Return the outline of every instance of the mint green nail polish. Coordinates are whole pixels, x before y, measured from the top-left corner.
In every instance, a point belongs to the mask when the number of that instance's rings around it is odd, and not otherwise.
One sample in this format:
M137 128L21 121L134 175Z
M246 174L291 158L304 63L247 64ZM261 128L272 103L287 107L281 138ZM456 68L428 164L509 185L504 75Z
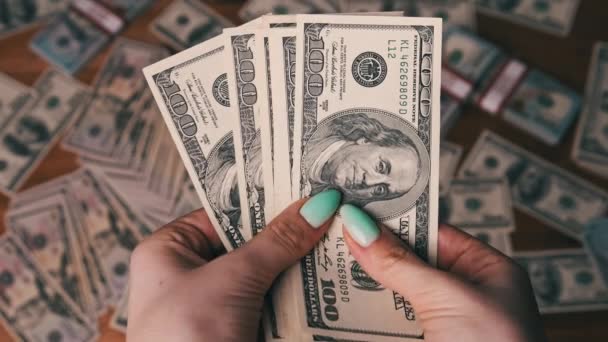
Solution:
M344 222L344 225L353 239L362 247L367 247L377 240L380 234L380 231L374 219L371 218L367 213L355 206L350 204L346 204L341 207L340 212Z
M317 228L321 226L335 214L341 202L341 194L339 191L331 189L332 190L326 190L317 194L312 197L301 207L300 212L302 216L312 227Z

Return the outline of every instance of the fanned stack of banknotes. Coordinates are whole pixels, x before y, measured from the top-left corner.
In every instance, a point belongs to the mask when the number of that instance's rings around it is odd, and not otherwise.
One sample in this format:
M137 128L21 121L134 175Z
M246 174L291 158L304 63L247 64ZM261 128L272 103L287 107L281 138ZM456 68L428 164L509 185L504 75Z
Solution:
M476 13L509 20L552 35L567 36L573 25L579 0L551 0L542 3L452 0L400 1L324 0L249 0L238 13L247 23L238 27L198 0L175 0L150 24L150 32L174 51L186 50L172 56L164 47L118 37L120 31L154 1L39 0L1 5L0 36L15 33L31 24L46 21L30 45L52 65L30 88L0 73L0 190L12 198L5 221L8 231L0 240L0 314L15 339L88 341L98 337L97 316L114 306L111 326L124 332L127 324L129 255L138 242L169 221L203 206L228 251L237 248L253 237L292 201L331 188L340 189L346 202L358 204L391 229L429 263L435 263L438 221L457 226L514 258L529 270L542 313L608 309L608 223L608 193L491 131L484 132L464 159L465 148L442 138L471 104L550 145L557 145L579 120L571 158L582 168L605 178L608 173L608 80L608 42L595 44L584 97L552 77L474 33ZM266 340L395 341L424 338L409 300L383 287L362 270L343 244L339 217L327 235L312 252L280 277L265 302L263 325ZM583 249L513 252L510 235L516 228L514 208L583 243ZM77 171L21 191L24 182L59 139L64 148L78 154L82 166ZM111 42L112 47L91 87L69 77Z

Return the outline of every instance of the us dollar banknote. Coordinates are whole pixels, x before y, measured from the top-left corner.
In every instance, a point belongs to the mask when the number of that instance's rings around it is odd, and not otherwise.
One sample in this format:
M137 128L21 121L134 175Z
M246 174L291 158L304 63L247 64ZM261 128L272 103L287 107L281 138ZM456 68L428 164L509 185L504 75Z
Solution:
M588 74L584 104L582 117L579 123L574 144L572 150L572 156L575 162L580 166L597 174L604 177L608 177L608 138L604 131L608 124L608 43L602 42L597 42L594 47L590 69Z
M515 228L515 221L511 201L511 193L507 182L503 179L485 179L469 178L467 179L457 179L453 180L449 192L444 198L443 204L440 211L440 220L456 227L466 229L467 231L478 230L487 230L491 229L506 232L512 232Z
M580 2L579 0L555 0L538 2L534 0L510 1L482 0L476 0L477 8L481 13L501 18L555 35L566 36L570 33Z
M120 298L128 285L129 265L129 260L131 252L142 238L139 228L128 216L121 207L106 189L104 184L99 181L99 177L91 171L84 168L73 174L69 186L69 192L75 203L86 210L81 210L79 219L84 229L85 238L89 241L106 277L111 288L110 304L115 304Z
M167 51L159 47L132 40L121 38L116 41L94 83L94 94L92 100L69 134L63 141L63 146L70 150L87 157L98 160L109 160L114 162L121 157L119 148L123 140L129 136L131 124L146 113L145 106L151 99L144 77L140 74L139 70L167 56ZM150 117L147 122L151 121Z
M5 122L22 109L34 95L30 88L15 80L9 76L3 73L0 73L0 126L3 126Z
M2 296L0 300L0 313L3 319L10 327L13 338L24 341L87 341L95 339L97 335L95 328L86 318L81 311L68 300L66 295L60 288L53 285L49 278L35 262L30 258L25 247L11 234L5 234L0 240L0 278L2 282Z
M249 231L244 229L241 219L238 173L236 165L231 106L235 105L235 100L230 96L225 61L229 57L222 36L214 38L144 69L144 73L165 121L185 165L199 197L225 247L229 250L239 247L251 236Z
M513 258L527 270L531 280L537 302L541 313L552 313L581 311L604 310L608 307L608 290L596 268L584 250L557 250L536 252L516 253Z
M341 10L339 0L330 0L332 1L321 0L250 0L243 6L239 12L239 16L245 21L249 21L270 13L275 14L301 14L324 13L334 13Z
M513 250L510 234L507 232L502 231L493 229L469 229L463 228L462 230L466 232L486 244L491 246L507 256L512 256Z
M608 284L608 218L601 218L590 222L586 226L583 238L583 243L588 254L598 269L604 280L605 284Z
M88 88L77 81L55 70L49 70L39 77L33 88L37 98L22 109L0 128L0 137L3 141L0 145L0 191L7 193L15 192L48 151L54 142L71 122L75 115L87 101L89 94Z
M295 112L293 193L300 197L310 196L332 187L342 192L344 202L358 205L389 227L400 237L411 244L420 257L434 265L436 258L439 144L439 89L441 33L441 19L432 19L353 16L311 16L297 17L296 84L299 84ZM305 331L338 337L381 339L385 336L408 337L421 337L422 333L409 302L401 296L384 288L368 276L350 255L343 241L341 221L338 217L320 244L301 261L299 278L294 278L300 322ZM384 312L383 316L371 317L362 326L355 313L371 309ZM327 301L329 293L341 298L336 301Z
M69 3L68 0L33 0L28 1L3 1L2 6L2 14L0 17L0 37L4 36L8 34L15 33L32 25L42 21L66 9Z
M182 50L221 34L223 28L229 27L233 26L231 22L223 17L210 7L196 0L179 0L174 2L162 12L160 16L153 21L150 27L151 31L162 41L166 43L176 50Z
M51 64L64 71L70 74L77 72L86 63L108 42L110 38L109 34L105 32L92 22L75 11L70 10L61 13L48 23L43 30L36 34L30 44L30 48Z
M270 74L272 79L271 89L274 99L272 103L273 144L273 164L274 174L282 176L274 178L275 196L275 213L277 213L292 201L292 184L291 180L293 161L294 131L295 98L296 42L295 16L293 26L279 29L270 29L268 33L268 43L270 52L269 59Z
M75 227L67 210L67 205L62 194L56 193L42 197L38 200L15 211L10 212L7 218L8 226L14 234L23 244L27 251L38 264L42 270L48 273L50 277L88 317L95 318L97 313L94 300L91 296L91 285L95 280L89 277L92 273L85 268L84 260L79 241L76 237Z
M402 4L405 16L432 17L439 17L443 19L444 26L449 26L454 25L468 28L469 29L475 29L476 23L476 13L474 4L472 0L428 0L424 1L408 0L403 2L395 1ZM402 10L398 7L394 9Z
M463 163L459 172L459 176L473 178L499 178L506 177L510 185L513 203L515 207L572 237L580 240L585 225L592 220L606 215L608 208L608 194L597 187L578 177L548 162L490 131L484 131Z
M237 171L241 186L240 193L241 210L244 229L249 230L253 236L262 230L265 225L268 206L265 187L273 188L272 169L266 171L262 166L267 165L272 166L271 156L263 153L262 145L271 146L269 120L261 116L268 116L268 104L266 72L263 41L260 30L255 27L242 27L237 29L225 29L224 36L227 52L226 66L230 93L234 94L235 101L231 107L232 111Z
M451 185L452 179L462 156L463 150L462 146L446 141L442 141L440 147L440 160L439 183L439 196L445 196L448 192Z

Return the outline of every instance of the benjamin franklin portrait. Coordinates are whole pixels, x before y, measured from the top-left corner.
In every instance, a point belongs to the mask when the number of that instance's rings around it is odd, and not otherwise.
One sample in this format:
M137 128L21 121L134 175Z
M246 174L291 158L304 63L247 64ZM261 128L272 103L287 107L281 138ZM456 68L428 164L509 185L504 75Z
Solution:
M537 260L539 261L531 261L526 265L534 290L534 292L538 301L540 306L555 304L558 300L562 290L561 287L561 280L559 271L556 265L548 261Z
M222 225L237 228L240 226L241 211L240 206L237 171L235 158L234 143L232 134L229 134L219 143L209 156L208 165L205 181L207 188L207 196L216 216Z
M388 217L411 207L427 186L430 168L430 159L428 153L413 127L396 115L375 109L361 108L337 113L319 123L304 148L302 167L304 181L303 188L303 195L313 195L329 188L335 188L342 192L345 202L364 207L379 217Z

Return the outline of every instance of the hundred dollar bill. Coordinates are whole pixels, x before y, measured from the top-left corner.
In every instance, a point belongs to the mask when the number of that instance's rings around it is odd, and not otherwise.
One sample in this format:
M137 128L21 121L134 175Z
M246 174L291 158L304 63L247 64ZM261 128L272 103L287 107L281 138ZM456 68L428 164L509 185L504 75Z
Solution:
M513 249L509 233L503 231L492 229L482 229L484 230L476 229L463 229L464 231L473 236L479 240L491 246L507 256L512 256L513 252Z
M506 177L510 184L513 203L515 207L576 239L580 239L585 225L593 219L606 215L608 208L608 194L589 183L523 149L490 131L484 131L463 163L459 172L459 177L480 178L499 178Z
M560 142L576 119L579 113L581 102L579 95L552 77L538 70L530 69L518 60L509 60L495 81L488 85L478 102L481 108L491 113L496 110L504 112L503 119L535 136L547 144L554 145ZM520 81L511 82L514 78L520 78Z
M462 104L456 99L442 92L440 99L441 103L441 134L444 138L447 134L456 123L460 117L462 112Z
M233 26L231 22L219 14L211 8L196 0L179 0L174 2L162 12L163 13L151 23L150 30L162 41L168 44L173 48L177 50L182 50L221 34L223 28L229 27Z
M51 283L50 279L33 260L29 257L25 247L10 233L0 238L0 279L2 283L2 295L0 299L0 314L11 334L15 340L28 341L85 341L94 340L97 336L96 330L77 307L71 304L64 292Z
M147 8L153 1L145 0L72 0L68 11L63 12L55 18L40 32L35 36L30 45L34 51L49 62L69 73L74 73L78 70L102 49L112 36L116 35L125 27L126 23Z
M442 141L440 145L439 192L439 196L444 196L448 193L454 174L462 156L463 150L462 146L446 141Z
M446 27L443 39L443 57L444 68L455 74L464 80L465 83L469 83L475 86L483 79L486 74L504 59L504 54L497 46L478 36L471 31L461 27L453 26Z
M602 42L597 42L593 51L591 66L588 74L583 114L578 126L576 136L572 150L572 156L575 162L584 168L604 177L608 177L608 137L605 132L608 126L608 43Z
M556 250L536 252L516 253L513 258L527 270L531 280L537 302L541 313L551 313L602 310L608 309L608 290L597 270L584 250L572 249L570 250Z
M4 73L0 73L0 127L17 112L18 112L33 98L34 94L30 88L15 80Z
M329 188L336 188L342 192L345 202L358 205L389 227L400 237L410 243L421 258L435 264L436 256L439 155L439 103L441 40L441 19L355 16L303 16L297 18L296 84L300 84L296 97L295 120L293 193L300 197L310 196ZM385 289L366 274L349 254L342 240L342 223L338 217L321 244L301 261L299 278L292 278L297 290L294 296L298 304L300 323L307 332L378 340L390 335L396 337L420 337L422 333L409 302L401 296ZM371 310L384 314L368 318L363 326L356 313ZM328 301L326 294L336 295L341 290L341 301Z
M92 242L88 240L85 234L85 227L81 212L82 208L80 203L76 203L73 197L69 193L69 182L76 173L72 173L52 180L19 193L11 200L11 212L20 212L40 199L55 196L62 196L65 204L64 211L69 217L69 221L74 227L73 231L83 257L82 260L88 279L93 279L89 282L90 288L90 293L94 299L95 310L99 314L103 313L112 294L110 284L105 272L101 266L101 262L97 256L93 249Z
M583 243L589 256L597 267L604 280L605 284L608 284L608 218L604 217L590 222L586 225L583 237Z
M93 23L83 16L75 11L70 10L60 14L47 24L44 29L34 36L29 46L43 58L53 65L66 72L71 74L77 71L95 55L98 53L109 40L110 36Z
M92 246L96 257L99 261L110 284L112 296L110 301L113 305L118 301L125 290L128 282L129 266L129 260L131 252L142 238L137 226L124 211L124 210L108 192L103 183L98 180L96 175L89 170L83 169L72 175L69 192L75 203L86 210L81 210L79 218L83 228L85 236Z
M41 21L46 19L55 14L66 9L69 2L68 0L35 0L31 1L3 1L1 6L2 8L2 15L0 15L0 37L17 32Z
M263 40L260 30L250 26L224 30L224 35L226 50L226 67L229 92L234 95L235 100L231 107L232 112L237 171L240 187L240 199L243 227L254 235L261 231L266 223L266 213L269 209L267 201L265 187L273 188L272 170L264 170L262 165L272 165L271 155L264 155L262 146L271 146L270 133L270 120L261 116L268 116L268 89L267 84Z
M331 1L319 0L250 0L239 10L239 15L244 21L248 21L270 13L279 15L290 14L330 13L334 13L339 11L339 1L335 0Z
M476 230L498 230L504 232L512 232L515 228L515 222L512 207L510 190L507 182L503 179L487 179L470 178L466 179L457 179L453 180L449 192L445 197L444 201L445 205L442 209L441 218L448 224L471 231Z
M226 249L231 250L240 246L251 236L249 231L244 229L241 220L238 174L235 157L235 146L232 126L231 105L235 105L229 96L229 89L225 64L228 55L224 45L224 37L220 36L211 39L144 69L144 73L165 121L185 165L199 197Z
M94 159L116 162L117 157L123 157L117 154L123 140L129 136L131 124L141 117L146 104L151 99L149 91L146 86L145 79L140 72L142 68L155 62L167 56L167 51L161 48L137 41L122 38L117 40L96 79L93 99L63 142L63 146L72 151ZM150 122L151 118L144 122Z
M464 27L471 29L475 29L476 23L476 18L475 7L472 0L428 0L424 1L414 0L407 0L401 3L404 8L398 7L394 9L404 10L406 16L429 17L439 17L443 19L444 26L454 25Z
M96 318L96 312L91 294L91 283L96 280L88 277L92 274L85 269L84 258L79 242L76 236L75 227L70 214L66 211L67 205L62 194L57 193L40 198L36 201L9 213L7 220L8 225L17 238L21 241L34 260L38 263L41 269L49 274L50 278L54 281L85 314L91 318Z
M0 191L11 194L17 190L48 151L54 142L71 122L77 112L88 99L88 89L79 82L54 70L50 70L41 75L33 87L37 98L27 105L0 128L0 138L3 142L0 146Z
M502 114L504 120L533 135L544 142L551 145L557 144L564 136L579 114L581 100L578 94L552 77L536 69L531 68L521 61L511 58L489 42L462 28L452 27L447 30L445 39L443 89L462 102L472 98L477 106L491 115ZM469 88L475 89L472 97Z
M559 0L543 1L539 2L534 0L510 1L480 0L476 0L477 8L481 13L501 18L555 35L566 36L570 33L580 2L579 0Z
M274 174L278 176L274 178L275 195L275 215L292 202L291 179L293 161L295 96L296 40L296 31L295 26L278 30L271 29L268 33L269 57L270 74L272 79L271 86L272 100L273 148Z

